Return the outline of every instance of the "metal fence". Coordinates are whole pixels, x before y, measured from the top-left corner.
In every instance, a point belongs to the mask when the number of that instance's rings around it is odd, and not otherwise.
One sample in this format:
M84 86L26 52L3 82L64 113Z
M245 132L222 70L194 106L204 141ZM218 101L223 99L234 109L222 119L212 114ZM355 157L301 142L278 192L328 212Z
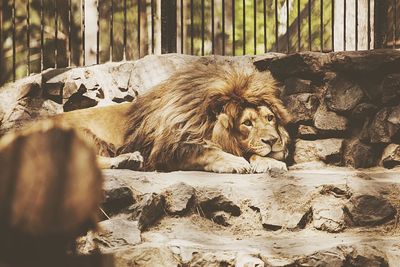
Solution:
M0 84L42 71L43 69L96 64L110 61L133 60L147 55L174 52L201 55L215 54L228 55L259 54L272 51L287 53L310 50L326 52L344 50L359 50L388 47L396 48L400 45L399 32L400 25L397 16L400 0L18 0L17 0L0 0Z

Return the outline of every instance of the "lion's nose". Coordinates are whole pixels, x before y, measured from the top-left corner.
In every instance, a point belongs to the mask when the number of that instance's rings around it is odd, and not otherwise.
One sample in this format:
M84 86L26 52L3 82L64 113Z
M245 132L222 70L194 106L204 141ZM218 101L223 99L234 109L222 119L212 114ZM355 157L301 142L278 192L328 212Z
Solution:
M278 139L277 137L273 137L269 139L261 139L263 143L267 144L271 146L276 143L276 142Z

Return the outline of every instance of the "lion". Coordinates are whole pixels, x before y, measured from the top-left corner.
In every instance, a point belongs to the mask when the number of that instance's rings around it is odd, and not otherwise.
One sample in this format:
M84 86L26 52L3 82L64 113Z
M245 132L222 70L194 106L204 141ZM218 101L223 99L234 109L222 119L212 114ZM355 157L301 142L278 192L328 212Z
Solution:
M286 170L285 158L287 157L289 137L285 127L291 118L279 97L280 92L275 81L269 72L258 72L255 68L247 71L239 66L195 63L190 66L179 70L169 78L146 93L140 96L132 103L68 112L58 115L54 119L66 122L78 128L93 140L97 147L99 154L98 161L101 168L127 168L145 171L171 171L180 170L203 171L222 173L233 173L266 172L272 169Z

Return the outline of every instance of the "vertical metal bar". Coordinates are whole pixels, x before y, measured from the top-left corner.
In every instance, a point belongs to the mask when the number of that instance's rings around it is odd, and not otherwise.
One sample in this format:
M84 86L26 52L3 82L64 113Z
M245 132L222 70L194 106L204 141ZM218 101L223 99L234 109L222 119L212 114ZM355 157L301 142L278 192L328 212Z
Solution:
M367 40L367 49L370 50L371 48L371 6L370 1L372 0L367 0L367 17L368 15L367 22Z
M155 33L154 26L155 28L154 19L154 0L151 0L151 40L152 54L156 53L155 52ZM181 53L183 53L183 14L183 0L181 0L181 49L182 49Z
M225 55L225 0L222 0L222 55Z
M82 16L81 14L82 19L81 23L82 35L82 43L83 61L83 66L85 66L86 59L84 58L86 57L85 50L85 17L85 0L81 0L81 10Z
M308 38L309 46L309 50L312 51L312 36L311 21L312 13L311 15L312 9L312 5L311 7L312 3L311 0L308 0Z
M2 73L3 73L6 71L2 69L3 65L2 63L3 61L3 10L4 6L3 5L3 1L0 1L0 85L3 84L3 77Z
M235 31L235 0L232 0L232 40L233 38L232 43L233 56L235 56L236 45L235 42L236 44Z
M68 66L71 66L72 58L72 34L71 30L72 20L72 0L69 0L68 3L68 53ZM42 6L43 8L43 5Z
M191 55L195 54L194 53L194 4L193 0L191 0L190 5L190 15L191 29L190 27L191 31Z
M201 32L201 55L204 56L204 51L205 33L205 13L204 0L201 0Z
M266 19L267 17L266 0L263 0L263 21L264 37L264 53L267 53L267 26L266 28L267 19Z
M355 49L357 52L358 48L358 0L355 0Z
M215 15L214 4L214 0L212 0L211 3L211 14L212 20L211 22L212 26L211 24L212 38L212 54L216 53L215 52L215 27L214 23Z
M331 24L331 36L332 40L331 41L332 51L335 51L334 47L335 33L335 27L334 29L335 21L335 2L336 1L332 0L331 11L331 18L332 16Z
M243 55L247 54L246 53L246 2L247 1L243 0Z
M324 50L324 38L323 40L324 32L324 15L323 10L324 6L323 4L323 0L320 0L320 48L322 53Z
M99 5L100 0L96 0L97 14L97 25L96 42L96 64L99 64L100 62L100 3Z
M383 48L387 46L387 42L388 38L389 30L388 20L389 0L379 0L379 4L375 0L374 9L374 47L372 48L376 49Z
M126 0L124 0L124 9L123 14L124 18L123 25L123 60L126 60L126 56L127 38L127 4Z
M297 42L297 51L300 51L301 49L301 26L300 15L301 17L300 10L301 6L300 4L300 0L298 0L297 3Z
M57 68L57 64L58 50L58 13L57 0L54 0L54 14L55 32L54 49L54 68Z
M347 29L346 24L346 14L347 10L346 5L346 0L344 0L344 4L343 5L344 9L343 16L344 17L343 22L343 50L346 51L346 27Z
M12 7L12 40L13 46L12 44L13 56L13 81L17 80L16 79L16 9L15 0L13 0Z
M183 17L184 13L183 15L184 9L185 9L183 4L183 0L181 0L181 54L183 54L183 44L184 44L183 40L184 42L183 37L183 29L184 29L183 25L184 19L183 21L184 15Z
M26 18L27 28L27 64L27 75L30 75L30 0L27 0L26 9L27 14ZM0 60L2 60L1 58L0 56ZM0 29L1 31L1 27Z
M41 32L40 35L41 50L40 54L41 68L41 72L44 68L44 9L43 0L41 0L40 13L41 20L40 31Z
M396 40L397 28L397 1L395 0L393 0L393 49L397 48L396 47L396 43L397 39Z
M278 52L279 48L279 34L278 30L279 26L278 11L278 0L275 0L275 51Z
M110 43L109 52L109 60L112 61L113 61L113 22L114 16L113 18L114 5L113 0L111 0L110 11L110 17L109 34Z
M257 21L257 0L254 0L253 3L254 22L253 27L254 27L253 32L254 30L254 38L253 36L254 42L254 55L258 54L257 53L257 23L256 25Z
M286 23L286 30L287 46L287 53L291 52L290 51L290 41L289 24L289 16L290 12L289 7L289 0L286 0L286 16L287 14Z

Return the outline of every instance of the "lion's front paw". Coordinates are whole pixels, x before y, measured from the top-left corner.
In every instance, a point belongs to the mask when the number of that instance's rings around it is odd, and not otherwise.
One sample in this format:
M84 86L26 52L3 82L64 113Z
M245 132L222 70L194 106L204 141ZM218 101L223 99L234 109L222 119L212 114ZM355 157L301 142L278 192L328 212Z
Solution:
M278 161L278 160L266 157L254 156L253 155L250 159L251 167L251 172L256 173L263 173L271 171L276 172L285 172L287 171L287 167L285 163L286 162Z
M143 163L143 158L139 152L135 152L131 153L128 153L119 155L113 159L111 166L112 169L124 169L137 170L142 167Z
M211 163L206 167L205 168L206 171L210 171L220 173L247 173L249 172L251 167L250 164L245 158L232 155L230 155L230 156L218 159Z

